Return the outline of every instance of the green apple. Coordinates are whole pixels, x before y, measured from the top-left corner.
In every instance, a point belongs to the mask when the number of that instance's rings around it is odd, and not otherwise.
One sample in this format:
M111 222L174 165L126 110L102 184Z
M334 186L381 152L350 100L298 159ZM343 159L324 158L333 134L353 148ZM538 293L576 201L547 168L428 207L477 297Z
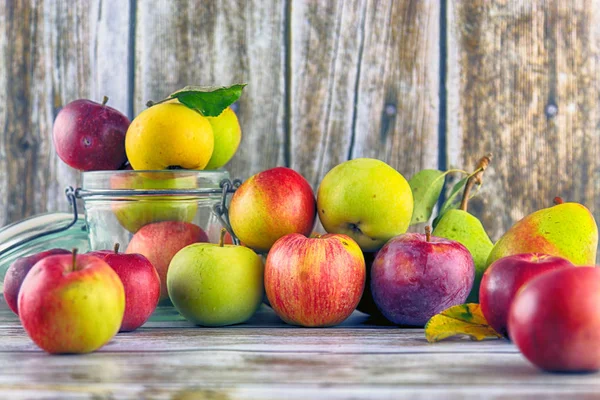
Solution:
M167 285L169 296L176 309L188 320L198 325L209 326L222 326L245 322L254 314L263 300L264 288L263 278L264 268L262 258L249 248L235 245L223 245L223 234L220 244L198 243L187 246L178 252L169 265L167 276Z
M113 211L119 222L124 228L133 233L137 232L142 226L155 222L166 221L174 221L191 222L197 211L197 201L190 197L178 196L136 196L136 199L127 199L123 201L113 201L111 205ZM196 180L194 176L178 176L169 172L145 172L125 171L116 174L111 177L110 185L112 189L189 189L196 187Z
M214 147L212 155L204 170L210 170L218 169L228 163L235 154L239 146L241 139L241 128L237 116L231 107L227 107L218 117L207 117L213 130L214 138Z
M374 251L379 249L391 238L405 232L408 228L413 213L413 196L409 185L405 178L393 168L380 160L365 158L359 158L342 163L330 170L320 184L317 195L317 208L320 221L327 232L346 234L355 240L363 251Z

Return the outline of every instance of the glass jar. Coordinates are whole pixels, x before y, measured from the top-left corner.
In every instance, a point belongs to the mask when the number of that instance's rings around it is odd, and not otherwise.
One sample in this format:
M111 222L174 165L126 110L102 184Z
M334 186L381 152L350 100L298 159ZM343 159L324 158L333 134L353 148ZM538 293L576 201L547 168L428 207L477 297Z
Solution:
M72 249L76 247L81 254L89 250L87 227L82 215L75 219L73 214L65 213L48 213L31 217L4 227L0 231L0 288L3 288L4 277L8 268L16 259L55 248Z

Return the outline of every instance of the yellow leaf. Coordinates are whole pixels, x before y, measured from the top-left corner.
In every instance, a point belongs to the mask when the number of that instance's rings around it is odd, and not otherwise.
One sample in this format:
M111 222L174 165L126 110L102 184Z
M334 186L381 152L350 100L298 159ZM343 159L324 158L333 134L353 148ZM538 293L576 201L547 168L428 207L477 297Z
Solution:
M425 326L425 334L427 341L431 343L440 341L449 337L460 335L468 335L472 339L477 341L492 337L497 338L502 337L487 322L481 311L480 305L475 303L470 303L451 307L432 317Z

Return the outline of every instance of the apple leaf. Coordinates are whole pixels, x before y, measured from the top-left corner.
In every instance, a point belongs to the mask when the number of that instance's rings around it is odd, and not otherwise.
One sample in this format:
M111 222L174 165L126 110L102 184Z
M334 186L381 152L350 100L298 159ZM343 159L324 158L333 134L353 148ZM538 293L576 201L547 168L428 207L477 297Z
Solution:
M432 317L425 326L425 335L428 342L431 343L437 342L453 336L464 335L471 337L471 339L479 341L488 338L502 338L487 322L483 315L479 304L473 303L468 303L451 307Z
M425 169L416 173L408 182L412 190L414 202L414 209L410 225L414 225L429 220L432 214L434 206L436 205L444 185L444 178L447 173L442 171L430 169Z
M227 87L215 87L193 86L187 86L173 93L169 97L170 99L175 98L181 103L190 108L199 112L204 116L211 117L215 117L219 115L229 106L239 99L246 84L237 84Z

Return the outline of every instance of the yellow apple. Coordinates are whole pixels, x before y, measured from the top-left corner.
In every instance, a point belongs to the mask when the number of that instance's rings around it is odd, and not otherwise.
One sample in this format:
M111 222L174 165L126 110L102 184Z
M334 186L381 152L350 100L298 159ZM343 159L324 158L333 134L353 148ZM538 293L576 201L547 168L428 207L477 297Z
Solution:
M201 170L205 168L211 158L214 147L214 139L213 132L210 122L198 112L177 103L170 102L155 105L141 112L132 122L127 131L125 142L126 153L131 166L136 170L161 170L177 168Z

